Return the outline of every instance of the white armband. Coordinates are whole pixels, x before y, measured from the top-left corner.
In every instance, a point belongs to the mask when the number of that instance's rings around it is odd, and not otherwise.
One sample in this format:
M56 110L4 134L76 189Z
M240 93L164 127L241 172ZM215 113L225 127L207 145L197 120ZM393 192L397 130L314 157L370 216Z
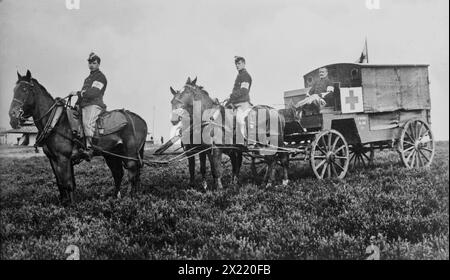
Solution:
M104 84L98 81L94 81L92 85L92 87L98 88L100 91L104 86Z
M241 88L249 89L249 83L247 82L242 82L241 84Z

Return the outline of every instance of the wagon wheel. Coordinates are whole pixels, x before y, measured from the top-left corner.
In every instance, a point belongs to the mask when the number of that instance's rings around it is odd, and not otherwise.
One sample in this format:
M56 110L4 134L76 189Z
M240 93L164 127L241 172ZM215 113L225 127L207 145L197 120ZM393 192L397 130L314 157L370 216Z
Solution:
M374 150L371 144L365 144L359 143L354 145L350 145L349 149L350 163L349 163L352 167L353 168L357 168L370 166L373 164L374 154Z
M431 164L434 156L435 150L434 140L429 125L425 122L421 120L410 120L405 125L402 131L398 148L401 159L405 167L409 168L420 167L429 167Z
M328 130L320 133L315 139L311 145L310 158L310 164L317 178L321 179L326 178L336 177L341 179L344 178L347 172L349 163L349 150L348 145L344 137L338 132L334 130Z

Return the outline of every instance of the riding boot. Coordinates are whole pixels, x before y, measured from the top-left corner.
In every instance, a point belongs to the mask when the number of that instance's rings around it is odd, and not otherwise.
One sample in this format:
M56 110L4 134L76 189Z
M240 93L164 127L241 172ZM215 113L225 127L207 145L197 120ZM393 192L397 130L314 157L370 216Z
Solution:
M86 149L81 152L83 157L86 161L90 161L92 159L94 151L92 147L92 137L86 137Z

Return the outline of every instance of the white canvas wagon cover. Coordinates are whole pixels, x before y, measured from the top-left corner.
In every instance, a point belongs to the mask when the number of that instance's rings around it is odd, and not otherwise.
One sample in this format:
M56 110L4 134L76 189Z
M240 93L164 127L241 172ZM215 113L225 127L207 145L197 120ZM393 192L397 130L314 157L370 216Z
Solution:
M339 63L325 66L328 70L329 79L333 82L339 83L341 87L362 87L363 103L364 112L368 113L385 112L401 110L422 110L431 108L429 86L428 65L420 64L404 64L400 65L372 64ZM318 72L319 68L304 75L305 88L310 87L319 77Z

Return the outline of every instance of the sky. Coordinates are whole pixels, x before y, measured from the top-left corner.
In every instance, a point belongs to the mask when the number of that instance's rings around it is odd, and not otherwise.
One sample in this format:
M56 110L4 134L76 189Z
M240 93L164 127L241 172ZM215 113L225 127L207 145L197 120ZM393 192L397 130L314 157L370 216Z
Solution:
M379 9L367 9L366 0L128 0L81 0L79 9L67 9L65 0L0 0L0 127L9 128L8 112L18 71L23 75L28 68L34 77L55 97L64 97L71 91L80 89L89 72L86 59L92 50L102 58L101 68L108 81L104 100L109 109L125 108L142 115L156 139L169 137L171 126L169 119L171 94L169 88L181 89L188 77L198 77L198 81L212 96L223 100L229 96L237 73L234 64L234 55L246 57L248 71L253 79L250 95L252 103L279 106L283 103L283 92L304 87L303 75L321 66L334 63L353 62L359 57L367 36L370 63L383 64L429 64L432 129L436 140L449 140L449 81L449 2L445 0L379 0Z

